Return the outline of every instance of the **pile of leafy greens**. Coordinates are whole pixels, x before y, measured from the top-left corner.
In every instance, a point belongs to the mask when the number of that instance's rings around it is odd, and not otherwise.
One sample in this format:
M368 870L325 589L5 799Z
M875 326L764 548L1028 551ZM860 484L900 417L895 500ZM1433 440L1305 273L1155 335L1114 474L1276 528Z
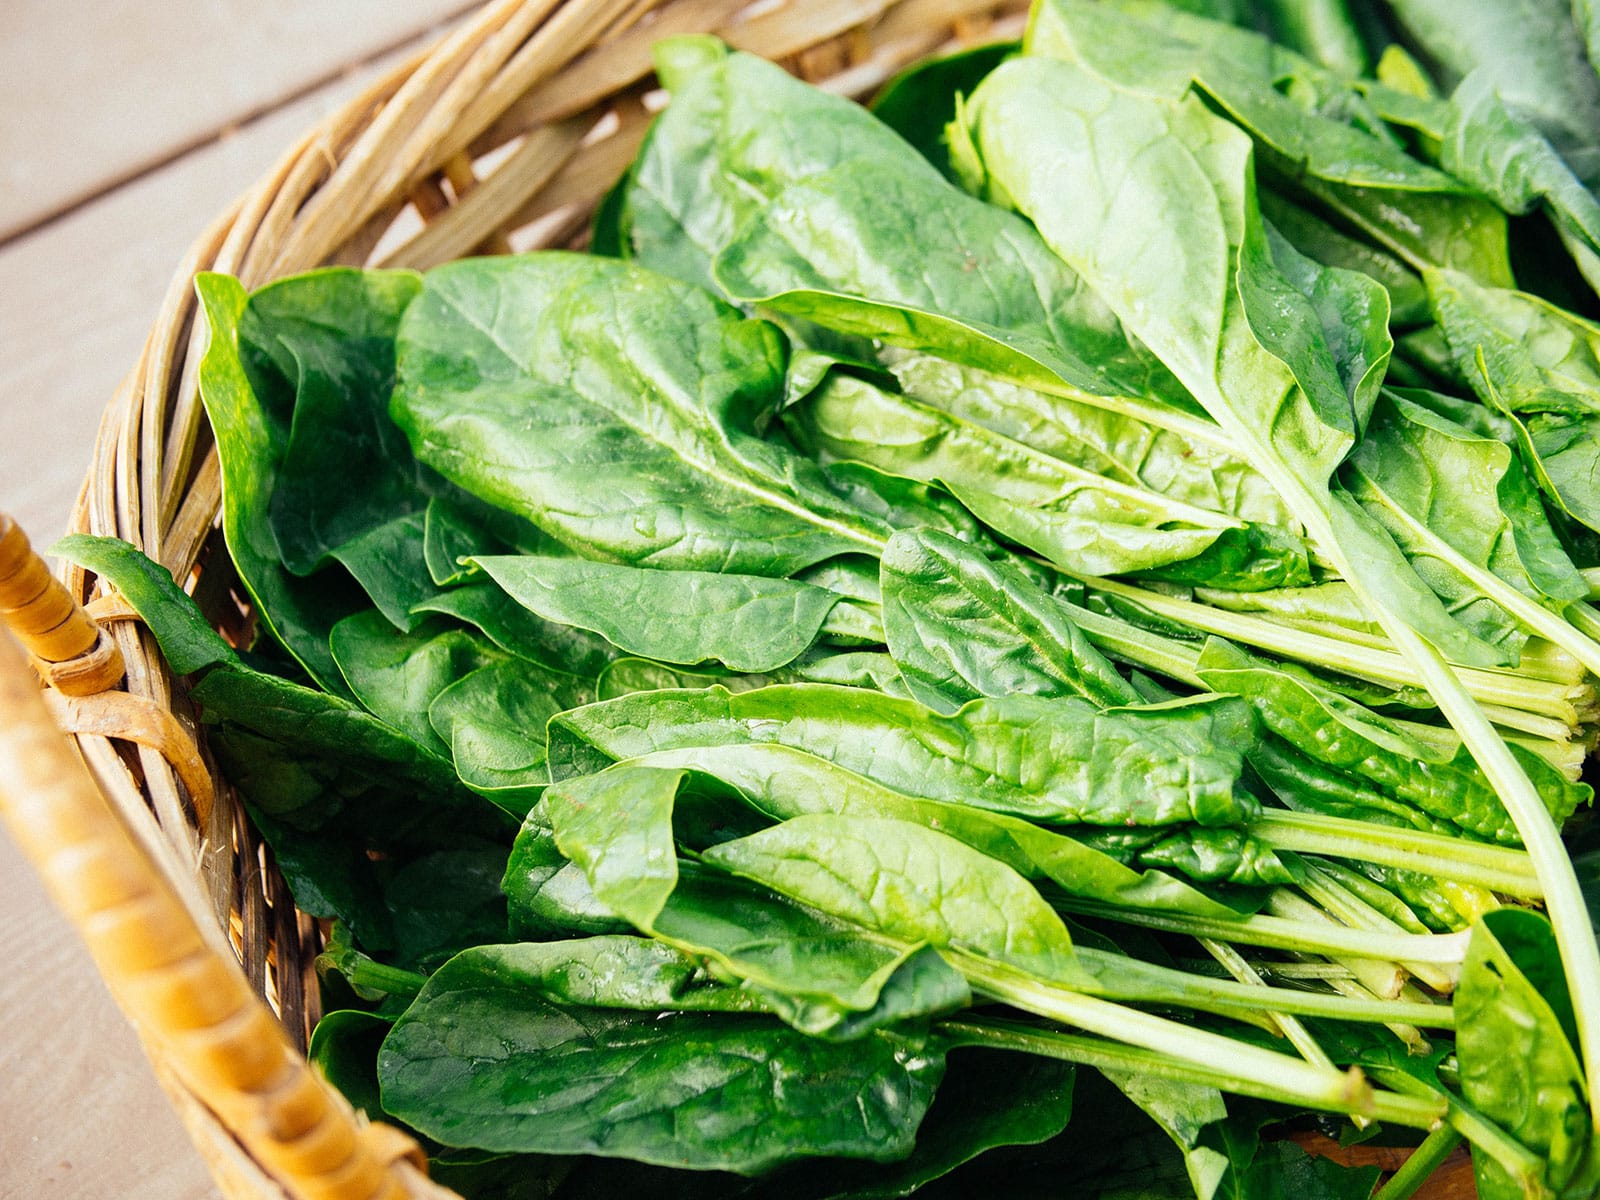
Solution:
M672 99L595 221L593 251L475 259L417 273L327 269L247 293L222 275L199 280L210 339L199 381L223 466L225 539L260 628L248 649L225 643L171 578L123 543L72 537L57 550L114 583L153 629L303 910L331 922L312 1057L357 1106L423 1137L438 1177L470 1197L1200 1196L1355 1200L1377 1174L1312 1158L1272 1128L1293 1121L1419 1148L1380 1195L1399 1200L1464 1138L1485 1200L1600 1195L1600 963L1593 926L1597 856L1581 769L1596 723L1600 586L1600 82L1586 56L1600 28L1583 3L1163 4L1153 0L1039 0L1024 40L921 65L890 83L871 113L705 38L661 43L657 70Z

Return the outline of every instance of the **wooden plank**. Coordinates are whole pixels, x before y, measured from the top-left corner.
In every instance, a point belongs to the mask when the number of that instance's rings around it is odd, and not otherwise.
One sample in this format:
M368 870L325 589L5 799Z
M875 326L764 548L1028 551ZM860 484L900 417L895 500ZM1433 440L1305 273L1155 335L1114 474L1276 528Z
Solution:
M20 521L38 546L48 545L65 527L104 407L141 349L176 264L198 233L313 124L398 61L394 54L346 77L0 249L0 395L5 415L0 446L0 503ZM0 1077L0 1197L71 1196L81 1200L215 1200L218 1194L76 936L55 911L17 851L0 833L0 961L8 965L0 977Z
M206 141L227 129L336 78L353 64L368 61L476 6L472 0L285 0L263 5L252 0L209 0L205 4L131 0L6 0L0 40L0 238L8 237Z

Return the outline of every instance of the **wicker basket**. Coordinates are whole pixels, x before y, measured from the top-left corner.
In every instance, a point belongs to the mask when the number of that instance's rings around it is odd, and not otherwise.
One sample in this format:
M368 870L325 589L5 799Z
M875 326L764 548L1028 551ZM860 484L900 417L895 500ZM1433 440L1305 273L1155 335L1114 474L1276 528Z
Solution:
M712 32L843 95L864 96L905 63L945 47L1018 35L1027 3L1015 0L498 0L315 128L200 238L176 272L141 358L107 409L71 529L127 539L188 583L210 620L237 640L253 620L220 537L219 463L195 384L204 335L196 320L193 276L204 269L232 273L249 288L326 263L426 267L466 255L582 243L592 209L636 151L651 112L650 44L669 33ZM0 709L18 717L0 737L0 794L16 835L79 927L145 1043L163 1083L225 1194L252 1198L451 1196L418 1171L415 1146L399 1131L365 1124L306 1069L302 1049L319 1012L311 962L321 945L317 924L297 911L269 855L209 759L184 695L145 629L80 571L68 570L63 582L111 636L81 627L72 647L32 645L54 688L45 707L32 678L0 635ZM94 785L51 725L70 732ZM0 593L0 616L21 603ZM113 687L121 653L126 690ZM120 821L109 820L95 787Z

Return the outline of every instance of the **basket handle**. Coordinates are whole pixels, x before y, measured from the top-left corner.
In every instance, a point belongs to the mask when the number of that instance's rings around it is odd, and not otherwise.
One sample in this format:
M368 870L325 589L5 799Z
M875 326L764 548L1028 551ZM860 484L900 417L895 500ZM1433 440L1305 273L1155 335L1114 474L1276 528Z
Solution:
M35 677L11 636L0 634L0 814L12 835L84 940L117 1001L191 1091L212 1110L258 1162L298 1200L403 1200L418 1193L440 1195L406 1160L417 1151L414 1141L390 1126L366 1123L310 1069L235 964L210 948L183 904L104 803L86 767L55 727ZM9 623L17 612L33 614L26 642L39 662L63 664L93 653L106 637L52 577L56 590L41 588L22 605L8 599L33 585L0 591L0 613ZM43 566L12 522L0 515L0 585L34 579ZM66 615L39 630L46 619L59 613L66 600Z
M35 668L44 679L64 695L87 696L110 690L122 679L126 667L116 643L82 609L33 550L25 534L10 516L0 511L0 618L33 656Z

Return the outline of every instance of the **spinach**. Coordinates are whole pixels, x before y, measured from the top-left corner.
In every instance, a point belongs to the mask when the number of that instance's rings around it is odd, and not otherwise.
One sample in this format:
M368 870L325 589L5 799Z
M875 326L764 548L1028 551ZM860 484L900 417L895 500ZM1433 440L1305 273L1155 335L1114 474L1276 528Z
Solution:
M1239 701L1217 697L1100 712L1080 700L1044 700L1023 695L975 700L946 717L914 703L863 689L792 683L734 694L718 686L700 691L639 693L565 712L549 723L552 779L590 773L616 761L668 749L769 742L803 749L907 794L957 800L997 812L1055 822L1158 824L1189 820L1210 825L1238 824L1257 811L1253 802L1234 789L1241 767L1238 747L1251 737L1250 719Z
M755 435L754 426L781 396L786 353L775 328L723 306L703 292L611 260L557 254L526 259L486 259L450 264L431 272L399 329L398 377L390 410L420 458L473 494L525 517L565 543L581 545L594 556L635 565L784 575L838 553L876 550L889 535L886 527L833 494L815 464Z
M1192 87L1252 137L1261 166L1414 265L1451 266L1496 284L1510 283L1504 217L1460 181L1407 155L1393 141L1296 101L1296 92L1337 90L1312 65L1261 37L1201 19L1170 19L1161 5L1093 5L1080 0L1051 0L1040 4L1030 27L1026 50L1083 66L1115 85L1174 101ZM1285 75L1298 86L1280 91Z
M1570 4L1553 0L1522 0L1449 4L1433 0L1388 0L1401 31L1428 57L1444 90L1454 89L1463 79L1481 70L1484 83L1509 108L1541 131L1582 183L1592 189L1600 182L1600 80L1585 56L1581 32L1573 27Z
M413 1126L444 1177L482 1197L1052 1195L1067 1177L1082 1194L1356 1197L1372 1184L1261 1135L1267 1121L1310 1109L1433 1131L1399 1192L1457 1135L1473 1142L1485 1195L1592 1193L1596 962L1579 773L1595 719L1591 433L1600 379L1579 271L1600 280L1600 208L1588 188L1589 15L1467 5L1454 32L1430 0L1374 4L1038 0L1025 40L915 67L891 83L873 114L703 37L655 48L669 102L594 223L595 256L553 253L454 263L424 274L323 270L249 295L221 276L200 283L212 333L200 380L223 461L224 530L262 635L249 649L224 642L165 572L126 548L90 540L65 546L136 604L186 682L215 752L307 913L337 922L320 967L332 1009L314 1052L369 1114ZM1550 20L1514 39L1508 21L1529 12Z
M1595 431L1600 425L1600 328L1529 295L1508 290L1482 288L1458 276L1435 272L1427 277L1432 304L1453 358L1486 405L1510 421L1528 469L1546 496L1564 512L1592 528L1600 528L1600 508L1593 504L1588 483L1595 469Z
M1544 1184L1558 1192L1578 1170L1593 1133L1586 1110L1586 1086L1575 1048L1576 1030L1572 1007L1549 924L1535 914L1510 911L1488 914L1476 928L1463 969L1457 1002L1467 1019L1458 1036L1462 1091L1468 1101L1544 1159ZM1474 1160L1480 1194L1491 1199L1525 1194L1524 1185L1493 1159Z
M846 1044L812 1038L768 1019L735 1012L636 1013L623 1009L567 1005L544 997L527 985L530 972L512 954L486 960L476 951L441 967L385 1039L377 1061L385 1110L438 1141L504 1153L593 1154L689 1168L755 1173L798 1156L840 1156L884 1161L906 1156L943 1071L943 1054L882 1033Z
M908 397L1030 448L1117 482L1142 487L1181 503L1253 522L1296 529L1294 519L1267 481L1235 454L1180 430L1154 425L1123 409L1104 407L1018 385L993 374L926 354L898 353L887 357L888 366Z
M884 470L941 485L998 534L1038 552L1069 572L1093 575L1136 573L1214 580L1245 588L1299 584L1310 580L1304 552L1293 537L1267 527L1252 526L1185 505L1139 487L1114 482L928 406L886 392L862 380L842 376L831 380L791 416L804 443L832 457L865 460Z
M1108 396L1153 397L1180 407L1193 407L1181 388L1152 354L1127 338L1105 304L1049 251L1025 222L967 198L911 147L854 105L810 89L761 59L682 39L658 48L659 67L674 100L652 129L632 174L624 223L631 252L645 265L720 288L739 301L761 301L776 311L845 333L881 337L893 345L963 349L977 366L1001 364L1031 381Z
M576 559L525 555L480 557L473 561L515 600L549 622L596 631L624 652L688 666L715 659L734 671L761 672L788 664L812 643L841 599L839 593L798 581L704 571L643 569ZM640 620L641 614L653 614L653 619Z
M931 532L895 534L884 552L882 570L888 648L914 697L931 707L949 711L976 697L1028 693L1043 695L1077 694L1103 707L1132 702L1138 695L1072 622L1060 604L1014 567L975 555L953 539Z

